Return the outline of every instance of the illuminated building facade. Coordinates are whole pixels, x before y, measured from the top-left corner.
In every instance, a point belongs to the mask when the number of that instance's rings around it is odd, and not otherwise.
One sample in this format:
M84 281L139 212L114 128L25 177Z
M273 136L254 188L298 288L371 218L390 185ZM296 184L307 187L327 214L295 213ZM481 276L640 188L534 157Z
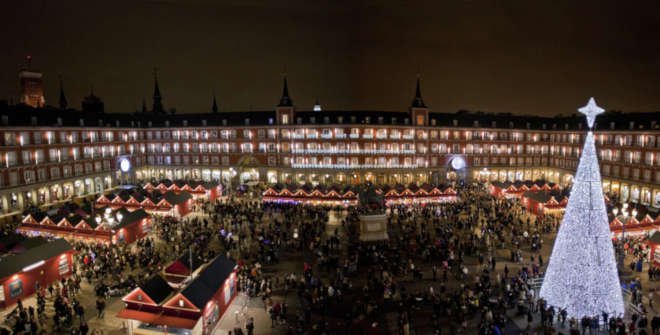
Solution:
M274 111L231 112L217 111L202 114L156 115L152 111L130 114L80 113L75 112L45 113L38 109L26 111L10 107L0 113L0 205L2 213L16 212L29 204L44 205L70 198L98 194L123 183L164 178L215 181L232 184L261 182L360 183L368 180L377 183L438 183L457 179L503 181L543 179L564 185L571 183L585 135L584 120L576 116L555 118L471 113L440 113L431 111L423 101L419 87L408 112L357 111L331 111L319 108L315 111L296 110L286 85L280 102ZM624 201L660 207L660 128L657 113L606 114L599 117L595 130L595 139L602 171L604 191Z

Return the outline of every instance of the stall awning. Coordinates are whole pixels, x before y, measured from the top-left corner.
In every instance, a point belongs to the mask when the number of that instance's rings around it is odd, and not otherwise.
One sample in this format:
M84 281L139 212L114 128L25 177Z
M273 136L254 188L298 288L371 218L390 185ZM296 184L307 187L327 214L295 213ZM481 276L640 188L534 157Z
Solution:
M198 321L186 318L165 315L128 309L123 309L116 315L120 318L135 320L156 325L165 325L169 327L187 329L193 329Z

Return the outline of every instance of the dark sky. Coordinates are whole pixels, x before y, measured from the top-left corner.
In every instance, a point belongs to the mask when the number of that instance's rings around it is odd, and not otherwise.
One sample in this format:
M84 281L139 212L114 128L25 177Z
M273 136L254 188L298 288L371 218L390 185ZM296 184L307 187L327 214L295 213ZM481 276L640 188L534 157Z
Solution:
M109 112L131 112L138 109L144 97L151 104L153 66L160 68L160 84L166 108L176 107L179 112L208 112L214 90L222 110L272 109L280 97L282 72L286 63L292 99L299 109L310 109L317 96L326 109L406 110L412 98L416 72L421 68L423 96L434 111L451 112L462 109L547 115L572 113L593 95L604 108L631 111L658 111L660 106L660 1L475 1L392 1L294 0L290 1L134 0L128 1L50 0L6 0L1 5L0 99L18 95L17 71L26 54L33 55L33 66L45 72L46 101L56 106L58 93L57 74L62 73L69 102L77 107L92 84Z

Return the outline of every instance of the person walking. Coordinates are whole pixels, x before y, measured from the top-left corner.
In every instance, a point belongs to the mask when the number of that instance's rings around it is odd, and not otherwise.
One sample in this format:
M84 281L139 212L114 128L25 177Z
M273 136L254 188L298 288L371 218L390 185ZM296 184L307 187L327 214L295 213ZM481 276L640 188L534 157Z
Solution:
M98 297L96 301L96 308L98 312L97 317L97 318L102 319L104 315L105 303L105 302L102 297Z

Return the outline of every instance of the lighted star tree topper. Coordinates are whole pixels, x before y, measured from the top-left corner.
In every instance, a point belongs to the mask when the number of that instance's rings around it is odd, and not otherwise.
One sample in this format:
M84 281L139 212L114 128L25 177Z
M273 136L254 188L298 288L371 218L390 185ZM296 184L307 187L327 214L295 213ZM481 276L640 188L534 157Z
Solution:
M585 114L589 128L581 155L567 207L556 239L539 295L550 305L559 308L566 309L568 317L581 318L585 316L598 316L605 312L612 316L624 315L624 306L613 247L602 188L602 184L596 152L593 131L595 117L605 111L597 105L592 97L586 106L577 110L581 113Z

